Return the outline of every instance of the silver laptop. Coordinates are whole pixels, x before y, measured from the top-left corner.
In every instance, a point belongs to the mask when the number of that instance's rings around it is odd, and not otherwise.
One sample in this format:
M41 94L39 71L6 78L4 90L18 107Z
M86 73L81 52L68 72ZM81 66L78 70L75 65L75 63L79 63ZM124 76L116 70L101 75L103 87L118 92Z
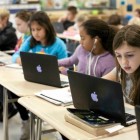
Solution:
M58 67L58 64L56 56L48 55L44 54L40 54L25 52L20 52L21 59L23 70L23 72L25 80L42 84L44 84L57 87L65 87L69 85L69 84L68 80L62 81L61 82L60 75Z

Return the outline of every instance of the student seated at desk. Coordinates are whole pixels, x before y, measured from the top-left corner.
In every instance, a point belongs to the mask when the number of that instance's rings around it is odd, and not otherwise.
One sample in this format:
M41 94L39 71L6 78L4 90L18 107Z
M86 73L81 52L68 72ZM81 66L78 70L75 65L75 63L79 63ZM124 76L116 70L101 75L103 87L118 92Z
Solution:
M88 14L78 14L76 17L75 23L72 27L71 25L67 30L69 32L74 32L75 34L79 34L79 28L81 24L85 21L89 19Z
M12 23L10 22L9 21L10 12L6 9L5 8L1 8L0 11L0 49L1 51L10 50L14 49L15 45L16 45L17 41L16 31L14 27L13 29ZM2 105L3 100L2 91L3 93L3 88L0 84L0 108L1 106L0 113L0 121L2 121L3 117L2 119L3 115L3 103ZM8 104L8 118L10 118L16 114L17 112L17 111L14 107L12 103L10 104Z
M47 54L54 55L59 59L61 59L67 57L67 54L66 47L63 41L60 39L56 37L56 34L48 16L45 12L39 11L35 13L31 16L31 18L29 24L31 32L31 36L28 38L26 40L22 45L18 51L12 56L12 60L14 63L18 63L21 64L20 55L20 51L29 52L38 53L42 53Z
M20 10L22 11L17 12L15 16L16 29L21 33L22 33L22 36L19 38L17 43L15 47L15 51L19 50L19 49L24 41L30 36L29 21L32 14L31 12L24 10Z
M31 30L31 37L30 37L24 42L20 48L13 56L13 62L21 64L20 55L20 51L25 51L25 52L29 51L35 53L43 53L57 56L58 60L59 59L67 57L66 47L62 40L61 40L58 38L57 38L53 27L51 23L49 18L45 12L40 11L35 13L31 16L31 18L29 24L29 26ZM28 139L30 135L29 126L29 118L28 113L26 109L16 102L15 104L20 114L22 121L22 134L20 140L27 139ZM10 95L14 98L18 98L15 94L12 94Z
M140 18L140 8L138 8L134 10L134 15L133 13L134 17L136 17Z
M17 12L15 16L15 21L17 29L17 30L23 34L22 37L20 37L16 45L15 50L17 51L20 47L23 42L28 38L30 33L29 27L28 23L29 25L29 20L31 16L31 12L30 12L23 10L18 12ZM16 108L13 105L13 103L9 103L8 106L8 118L10 118L14 116L17 112ZM2 101L3 103L3 98L4 97L0 96L0 103L1 101L0 105L1 103L0 107L1 105L0 117L0 121L2 121L3 113L3 108ZM3 88L0 84L0 93L2 93L3 89Z
M12 60L14 63L18 63L21 64L20 55L20 51L29 52L38 53L42 53L47 54L54 55L59 59L61 59L67 57L67 54L66 47L63 41L60 39L56 37L56 34L48 16L45 12L40 11L35 13L34 13L31 18L29 24L31 32L31 37L30 37L24 42L19 50L12 56Z
M65 30L67 30L70 26L74 25L76 16L78 12L76 7L74 6L68 6L66 15L64 17L60 17L58 20L58 22L62 22Z
M8 50L12 50L14 49L17 42L16 30L14 29L11 22L9 22L9 19L10 13L7 9L1 8L0 11L0 50L3 51Z
M109 25L113 25L117 27L119 29L120 29L124 26L121 24L121 16L117 14L112 14L109 18L107 22Z
M68 36L72 36L74 38L78 37L79 39L80 37L79 32L79 28L81 24L85 21L89 19L88 15L86 14L81 14L76 16L76 20L74 25L69 27L66 31L63 32L64 35ZM79 44L79 41L78 41L67 39L66 41L67 49L69 53L69 56L71 56L74 52L76 48Z
M122 88L126 102L132 105L140 105L140 26L136 25L128 25L124 27L116 34L116 35L113 42L113 47L114 51L117 61L117 67L109 73L102 78L104 78L115 81L119 81L122 85Z
M81 24L79 30L81 38L80 44L76 49L74 53L71 57L64 59L58 61L59 66L62 73L65 73L65 70L63 70L63 67L70 67L75 64L76 66L77 64L77 71L81 73L87 74L99 77L101 77L111 71L115 66L115 60L113 54L112 45L113 39L116 33L116 31L109 26L108 25L107 23L99 19L90 19Z

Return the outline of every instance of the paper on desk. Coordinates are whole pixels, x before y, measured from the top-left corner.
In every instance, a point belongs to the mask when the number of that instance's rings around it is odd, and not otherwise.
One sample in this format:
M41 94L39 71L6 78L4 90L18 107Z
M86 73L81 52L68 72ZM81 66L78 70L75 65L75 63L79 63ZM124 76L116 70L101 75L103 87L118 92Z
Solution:
M53 99L53 100L61 102L65 104L66 103L72 102L72 98L71 94L68 89L69 88L65 88L61 89L63 88L59 89L47 90L43 90L40 92L35 94L35 95L39 94L45 96L47 98Z
M19 69L22 69L22 66L16 63L11 64L5 65L7 67Z
M110 128L105 129L107 132L112 133L117 131L123 128L125 126L119 125L115 126L114 126Z

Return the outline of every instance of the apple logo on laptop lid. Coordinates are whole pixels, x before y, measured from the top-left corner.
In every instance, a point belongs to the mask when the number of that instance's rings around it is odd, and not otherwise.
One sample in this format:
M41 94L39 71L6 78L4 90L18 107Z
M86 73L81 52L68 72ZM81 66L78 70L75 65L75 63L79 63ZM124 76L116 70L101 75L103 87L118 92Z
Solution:
M40 65L39 64L36 68L39 73L43 72L42 71L42 69Z
M94 93L91 93L91 97L94 102L98 102L98 98L96 92L92 92Z

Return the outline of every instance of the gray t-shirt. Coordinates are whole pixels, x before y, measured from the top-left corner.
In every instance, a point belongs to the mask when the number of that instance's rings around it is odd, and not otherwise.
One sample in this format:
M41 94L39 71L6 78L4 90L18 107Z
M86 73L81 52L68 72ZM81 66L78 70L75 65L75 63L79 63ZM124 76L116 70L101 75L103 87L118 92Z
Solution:
M130 95L133 84L132 81L128 75L126 78L126 87L124 91L123 90L124 94L125 98L126 98L126 102L131 103L129 104L133 104L133 101L129 98L129 94Z

